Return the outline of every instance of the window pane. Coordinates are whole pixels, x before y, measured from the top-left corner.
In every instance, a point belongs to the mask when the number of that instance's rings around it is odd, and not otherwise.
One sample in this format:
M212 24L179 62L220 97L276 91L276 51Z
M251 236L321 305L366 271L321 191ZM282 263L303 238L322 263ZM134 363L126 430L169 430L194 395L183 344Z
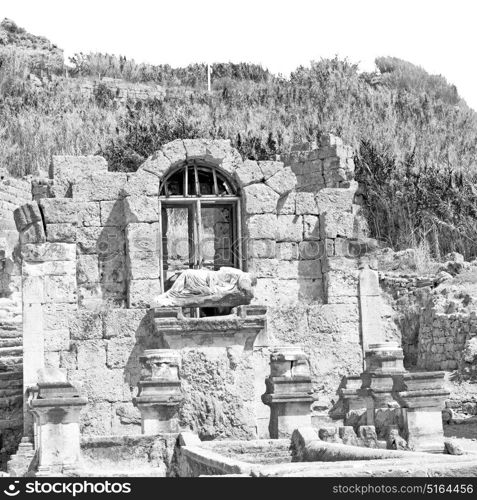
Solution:
M162 212L163 250L164 283L166 291L172 284L171 279L178 271L189 268L193 245L191 240L193 232L192 228L191 209L187 207L163 207Z
M201 216L202 221L201 242L201 251L203 260L202 265L212 269L217 269L223 266L234 266L233 243L232 206L228 205L217 204L212 206L202 205Z

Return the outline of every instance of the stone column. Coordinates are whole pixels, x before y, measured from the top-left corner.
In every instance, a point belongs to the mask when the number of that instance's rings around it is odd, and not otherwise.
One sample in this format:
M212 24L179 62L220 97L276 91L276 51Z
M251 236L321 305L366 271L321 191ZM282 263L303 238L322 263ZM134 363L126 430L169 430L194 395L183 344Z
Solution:
M378 273L366 266L359 272L359 298L362 340L364 353L369 349L370 345L378 342L382 342L384 338L383 328L383 324L381 316L381 293L379 285Z
M29 402L29 409L34 416L36 433L35 444L38 451L38 475L50 475L62 472L66 469L74 468L79 465L80 455L80 429L79 424L80 412L87 403L87 399L80 396L74 387L67 382L39 382L37 396Z
M270 375L266 380L266 393L262 395L262 401L271 408L269 428L270 438L274 439L291 436L294 430L300 427L311 426L311 404L314 400L309 366L307 356L299 347L281 347L274 350L270 356Z
M179 369L180 365L180 356L177 350L166 349L146 350L141 358L142 369L138 395L133 401L141 412L142 428L142 434L157 434L163 432L179 432L178 412L179 406L183 398L180 387Z
M403 390L396 392L396 399L404 409L404 431L409 447L417 451L444 453L444 439L442 419L442 410L445 405L445 399L449 396L449 392L444 388L444 372L418 372L416 373L405 373L402 377Z

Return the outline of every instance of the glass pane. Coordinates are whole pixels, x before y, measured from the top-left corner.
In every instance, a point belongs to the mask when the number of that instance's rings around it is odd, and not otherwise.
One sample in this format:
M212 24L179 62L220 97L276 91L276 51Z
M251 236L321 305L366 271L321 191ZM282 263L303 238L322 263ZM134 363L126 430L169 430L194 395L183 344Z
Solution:
M200 187L200 195L210 195L214 194L214 187L213 174L210 169L204 169L198 168L198 175Z
M172 285L176 274L180 271L189 268L190 261L192 254L193 245L192 240L193 231L192 226L191 209L187 207L163 207L162 212L163 248L164 286L165 290L169 289Z
M184 170L182 169L172 175L167 179L166 184L161 191L161 195L167 195L165 196L174 195L184 195Z
M229 266L233 267L234 263L233 248L233 239L232 206L218 204L211 206L202 206L201 212L202 226L201 237L202 235L201 248L201 252L203 260L202 266L213 269L217 269L223 266Z

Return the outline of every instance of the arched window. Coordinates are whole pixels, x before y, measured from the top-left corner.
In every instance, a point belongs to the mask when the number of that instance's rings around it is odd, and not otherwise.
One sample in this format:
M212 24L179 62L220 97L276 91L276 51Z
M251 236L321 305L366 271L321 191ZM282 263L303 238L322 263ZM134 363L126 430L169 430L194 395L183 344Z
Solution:
M240 198L238 190L232 180L218 168L201 160L191 160L171 171L162 181L159 188L160 217L162 240L161 265L162 269L161 278L163 292L169 289L179 272L188 268L201 268L218 269L224 266L242 268L240 214Z

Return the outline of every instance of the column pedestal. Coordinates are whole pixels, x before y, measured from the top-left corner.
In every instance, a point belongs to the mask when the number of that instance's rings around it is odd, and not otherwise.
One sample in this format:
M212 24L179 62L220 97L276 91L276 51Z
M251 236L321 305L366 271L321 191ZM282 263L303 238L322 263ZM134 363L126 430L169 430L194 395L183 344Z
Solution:
M450 393L444 387L444 372L418 372L403 374L402 381L405 389L396 393L396 398L404 409L404 426L405 436L411 449L435 453L443 453L445 448L442 419L442 410Z
M314 400L309 367L307 357L301 349L293 347L276 348L270 356L270 363L271 371L270 375L266 380L266 393L262 395L262 401L271 408L269 428L270 438L274 439L288 437L299 427L311 427L311 404Z
M79 396L75 388L66 382L62 383L39 383L37 397L29 402L29 409L34 417L35 431L35 446L38 450L38 475L50 476L67 468L75 468L80 462L80 429L79 425L80 413L87 403L87 399Z
M180 357L178 352L170 349L155 349L146 351L141 358L142 370L138 396L132 400L141 413L142 433L147 434L170 433L179 431L179 423L178 412L180 403L183 398L180 387L179 369L180 365Z

